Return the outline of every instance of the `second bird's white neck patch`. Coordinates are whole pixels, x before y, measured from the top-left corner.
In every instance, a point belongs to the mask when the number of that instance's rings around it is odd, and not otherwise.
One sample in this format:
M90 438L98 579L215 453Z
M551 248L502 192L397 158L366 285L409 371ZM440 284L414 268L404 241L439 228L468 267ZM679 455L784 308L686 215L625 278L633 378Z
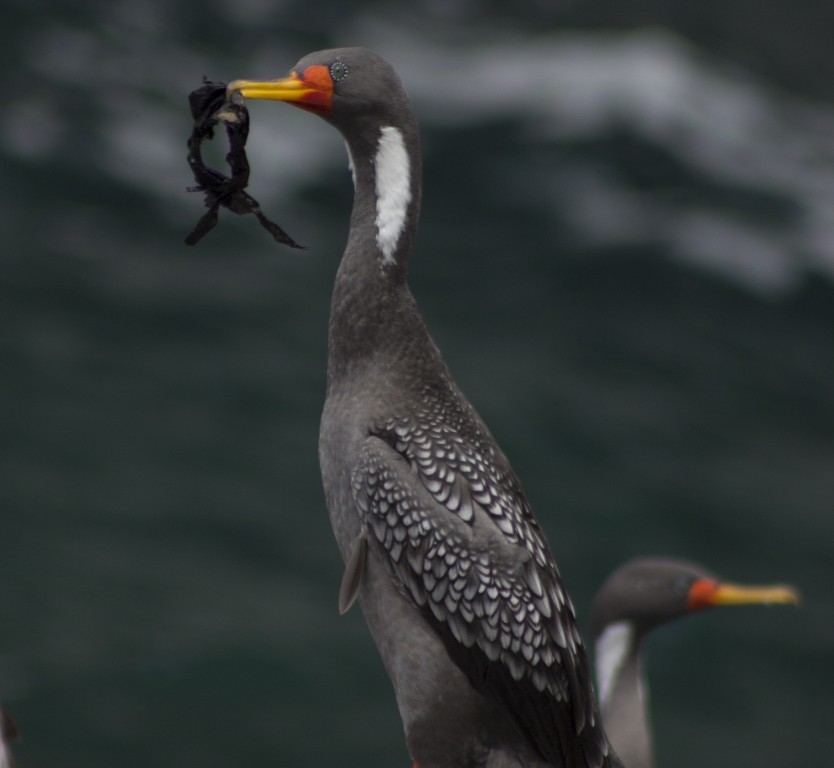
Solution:
M595 644L597 678L599 699L601 708L605 708L632 647L634 640L634 627L627 622L617 622L605 628Z
M410 162L402 134L399 129L392 126L386 126L381 129L375 160L376 214L376 239L381 252L383 265L393 263L393 257L405 225L408 208L411 198Z

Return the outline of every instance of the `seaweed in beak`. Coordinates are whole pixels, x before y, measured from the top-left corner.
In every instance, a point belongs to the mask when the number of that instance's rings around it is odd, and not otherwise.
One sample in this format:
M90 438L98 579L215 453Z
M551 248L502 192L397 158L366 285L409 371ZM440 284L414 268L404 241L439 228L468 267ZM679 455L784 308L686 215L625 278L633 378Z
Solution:
M194 245L217 224L220 206L240 215L254 214L263 227L269 231L277 242L295 248L306 248L296 242L278 225L266 217L257 201L245 191L249 181L250 169L245 150L249 129L249 117L243 97L239 92L234 92L227 98L226 83L204 80L204 84L189 94L189 102L194 124L188 143L187 160L198 185L187 190L204 193L204 206L209 209L200 219L185 241L189 245ZM213 138L215 125L224 124L229 144L229 151L226 158L231 173L230 177L206 165L202 157L201 146L203 141Z

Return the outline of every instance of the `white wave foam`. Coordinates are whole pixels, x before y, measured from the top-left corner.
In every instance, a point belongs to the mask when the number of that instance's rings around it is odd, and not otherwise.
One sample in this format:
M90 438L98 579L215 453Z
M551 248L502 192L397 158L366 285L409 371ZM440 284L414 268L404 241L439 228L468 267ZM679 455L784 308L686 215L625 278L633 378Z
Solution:
M453 131L492 118L514 118L526 126L529 141L542 144L604 135L620 125L660 148L710 184L743 187L784 202L794 213L771 225L714 204L688 202L688 209L652 196L590 162L556 171L545 186L555 208L588 240L659 242L671 255L765 292L790 289L810 267L834 278L834 109L790 96L752 77L719 65L679 39L657 30L626 34L558 34L532 40L506 37L473 43L439 42L413 25L389 26L364 18L343 39L361 42L389 57L400 72L426 126ZM120 48L86 32L52 27L32 35L30 71L59 87L83 82L95 91L102 117L101 165L123 179L146 188L166 201L194 205L181 189L190 182L183 157L187 118L183 119L184 94L198 82L206 57L190 50L162 51L147 18L132 25L129 43ZM247 148L257 179L256 196L264 202L293 194L296 188L343 164L343 150L328 126L274 105L253 105L252 135ZM67 121L29 96L10 97L0 128L12 150L31 159L66 150ZM249 65L215 59L210 66L235 69L209 75L269 77L282 73L292 62L280 62L281 73L264 70L281 57L273 49L252 49ZM529 187L530 167L519 157L518 175ZM34 130L21 132L20 115ZM573 184L569 196L561 185L569 179ZM269 190L270 177L281 181Z

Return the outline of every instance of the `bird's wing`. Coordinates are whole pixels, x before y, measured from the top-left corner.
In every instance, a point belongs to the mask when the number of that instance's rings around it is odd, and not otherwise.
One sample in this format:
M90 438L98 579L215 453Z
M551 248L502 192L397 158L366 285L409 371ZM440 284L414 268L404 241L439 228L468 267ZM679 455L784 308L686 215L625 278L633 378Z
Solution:
M424 418L386 424L367 439L352 475L353 495L369 537L387 553L392 573L442 638L451 657L477 689L497 702L547 760L558 766L600 766L606 764L609 747L596 717L585 652L578 633L575 616L543 537L511 469L496 469L507 462L475 434L460 436L446 414L427 428L412 426L433 422Z

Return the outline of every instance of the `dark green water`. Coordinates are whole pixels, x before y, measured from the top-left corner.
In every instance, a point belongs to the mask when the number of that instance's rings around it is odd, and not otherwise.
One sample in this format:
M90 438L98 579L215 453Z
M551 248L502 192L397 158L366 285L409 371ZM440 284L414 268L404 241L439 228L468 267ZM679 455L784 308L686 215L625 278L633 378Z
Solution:
M307 49L350 42L374 46L397 63L425 127L425 201L411 286L456 377L512 460L550 541L583 622L595 588L615 565L636 554L690 557L738 582L790 581L805 594L802 607L713 612L670 626L653 638L649 662L659 766L805 766L823 763L831 751L834 548L834 127L819 35L831 13L812 4L791 31L798 56L785 54L786 19L761 17L758 37L732 17L740 2L713 17L693 11L598 5L594 13L520 6L516 15L485 7L417 5L407 13L385 3L355 9L250 3L239 8L135 3L9 7L4 35L6 103L0 126L0 172L5 183L0 284L0 699L15 715L25 738L15 749L21 766L408 766L393 696L357 610L340 619L335 607L341 568L324 507L315 452L325 373L325 336L330 286L345 236L351 191L341 139L311 117L274 105L252 106L253 193L310 252L280 250L253 221L226 218L195 250L181 243L201 212L198 198L186 195L187 92L207 76L280 76ZM532 80L502 82L501 74L526 65ZM739 28L743 46L726 43Z

